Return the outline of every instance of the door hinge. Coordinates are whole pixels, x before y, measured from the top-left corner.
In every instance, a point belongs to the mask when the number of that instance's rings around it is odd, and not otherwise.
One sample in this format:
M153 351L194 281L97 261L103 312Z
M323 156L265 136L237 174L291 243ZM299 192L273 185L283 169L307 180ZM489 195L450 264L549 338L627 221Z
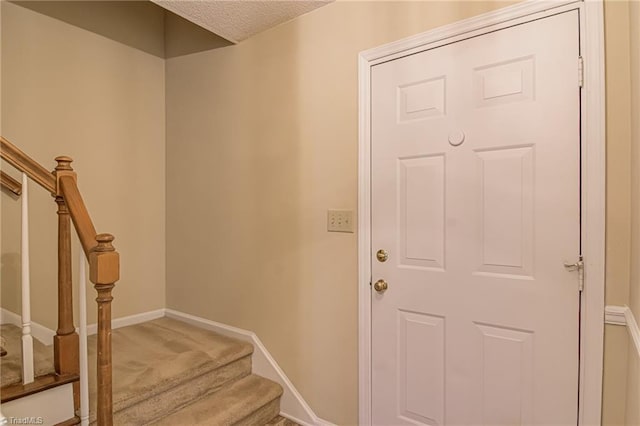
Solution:
M578 75L579 87L584 87L584 61L582 56L578 56Z
M569 271L578 271L578 279L579 281L578 288L581 293L584 289L584 263L583 256L579 256L579 260L575 263L570 264L565 262L564 267Z

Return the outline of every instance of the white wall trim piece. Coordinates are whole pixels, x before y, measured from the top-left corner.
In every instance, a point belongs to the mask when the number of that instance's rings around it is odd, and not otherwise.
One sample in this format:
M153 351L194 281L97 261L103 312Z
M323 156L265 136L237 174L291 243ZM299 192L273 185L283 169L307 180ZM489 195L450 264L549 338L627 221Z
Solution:
M585 282L581 300L581 326L582 334L581 343L579 419L579 425L601 425L604 340L605 277L605 183L606 175L605 134L605 100L604 20L603 0L590 0L582 3L580 10L581 20L581 52L584 62L584 86L582 90L582 189L582 211L583 253L585 264Z
M371 172L370 117L370 102L371 98L370 87L370 68L372 64L364 52L359 56L359 146L358 195L358 338L358 375L359 379L358 404L359 425L371 425L371 391L372 387L371 376L372 359L371 342L371 285L372 281L371 248L371 184L370 180Z
M164 317L165 315L165 309L160 309L124 317L118 318L112 320L112 329L115 329L145 322ZM43 344L48 346L53 344L53 338L57 332L33 321L31 324L32 331L32 335ZM0 324L11 324L20 327L22 326L22 321L20 315L14 313L3 308L0 311ZM92 335L97 334L97 324L94 323L87 326L87 334Z
M48 346L53 344L53 338L55 335L55 331L48 328L36 322L31 321L31 333L33 337L40 341L44 345ZM22 321L21 316L2 307L0 310L0 324L10 324L22 328Z
M626 326L627 324L625 313L629 308L625 306L606 305L605 310L605 324L615 325Z
M431 49L496 30L495 26L503 25L505 27L537 19L564 11L577 8L581 1L577 0L527 0L520 3L430 30L426 32L364 51L360 53L360 57L365 59L373 65L416 53L424 50ZM561 8L568 5L568 8Z
M630 337L633 342L635 346L636 352L640 358L640 329L631 309L627 307L625 313L626 323L627 327Z
M640 357L640 329L632 310L627 306L608 305L605 309L605 323L611 325L626 326L631 340L639 357Z
M185 313L166 308L166 316L178 320L231 337L251 343L255 347L252 359L252 371L256 374L274 381L280 384L284 390L281 400L281 415L303 426L332 426L332 423L319 418L308 405L268 351L256 334L252 332Z
M581 343L580 399L579 425L599 425L601 420L602 374L603 365L604 307L605 164L605 139L604 34L603 0L571 1L547 1L530 0L465 20L362 52L359 57L359 161L358 184L358 246L359 342L359 423L365 425L371 424L371 258L370 142L370 68L377 64L486 33L570 10L578 10L581 18L581 53L584 59L585 81L582 93L582 145L583 183L582 204L583 254L585 261L585 288L581 302L581 328L583 332Z
M116 329L145 322L164 317L165 315L165 309L158 309L156 310L142 313L114 319L112 321L112 329ZM87 334L92 335L97 334L97 325L98 324L94 323L87 326Z

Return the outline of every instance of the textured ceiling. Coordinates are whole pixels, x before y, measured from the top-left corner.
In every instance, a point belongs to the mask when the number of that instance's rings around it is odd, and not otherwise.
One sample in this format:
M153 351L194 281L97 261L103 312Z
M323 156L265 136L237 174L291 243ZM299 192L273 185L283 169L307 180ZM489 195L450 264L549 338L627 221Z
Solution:
M329 3L334 0L303 0L291 1L267 0L150 0L166 9L222 37L232 42L236 43L262 31L280 24Z

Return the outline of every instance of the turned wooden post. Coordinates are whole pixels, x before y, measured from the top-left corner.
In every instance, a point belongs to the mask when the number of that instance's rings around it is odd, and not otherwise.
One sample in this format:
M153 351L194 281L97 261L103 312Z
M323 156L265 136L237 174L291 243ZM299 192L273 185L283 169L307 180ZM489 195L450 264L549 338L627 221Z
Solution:
M71 222L68 208L62 195L59 191L55 197L58 209L58 326L54 340L54 363L55 371L59 374L79 374L79 338L75 330L73 319L71 245ZM70 165L72 160L68 157L56 157L58 164L55 170L56 176L69 175L76 176ZM74 407L79 408L79 387L75 383L74 388Z
M114 283L119 279L119 256L112 244L114 237L109 234L100 234L96 236L97 245L89 255L90 277L98 294L96 301L98 305L97 380L97 421L100 426L111 426L113 422L112 415L112 359L111 336L111 303L113 299L111 292L114 287Z

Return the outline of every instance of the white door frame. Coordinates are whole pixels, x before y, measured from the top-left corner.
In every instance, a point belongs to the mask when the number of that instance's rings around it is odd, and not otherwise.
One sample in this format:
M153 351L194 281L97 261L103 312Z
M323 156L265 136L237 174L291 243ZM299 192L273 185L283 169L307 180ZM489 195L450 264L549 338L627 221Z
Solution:
M581 109L582 117L582 250L585 262L585 285L581 300L581 347L578 425L601 425L601 419L604 320L605 216L605 115L603 0L558 0L552 1L530 0L362 52L359 56L359 175L358 180L359 352L359 424L371 425L372 362L371 335L371 162L370 82L371 67L379 63L483 34L487 32L570 10L580 10L580 51L584 61L584 80Z

